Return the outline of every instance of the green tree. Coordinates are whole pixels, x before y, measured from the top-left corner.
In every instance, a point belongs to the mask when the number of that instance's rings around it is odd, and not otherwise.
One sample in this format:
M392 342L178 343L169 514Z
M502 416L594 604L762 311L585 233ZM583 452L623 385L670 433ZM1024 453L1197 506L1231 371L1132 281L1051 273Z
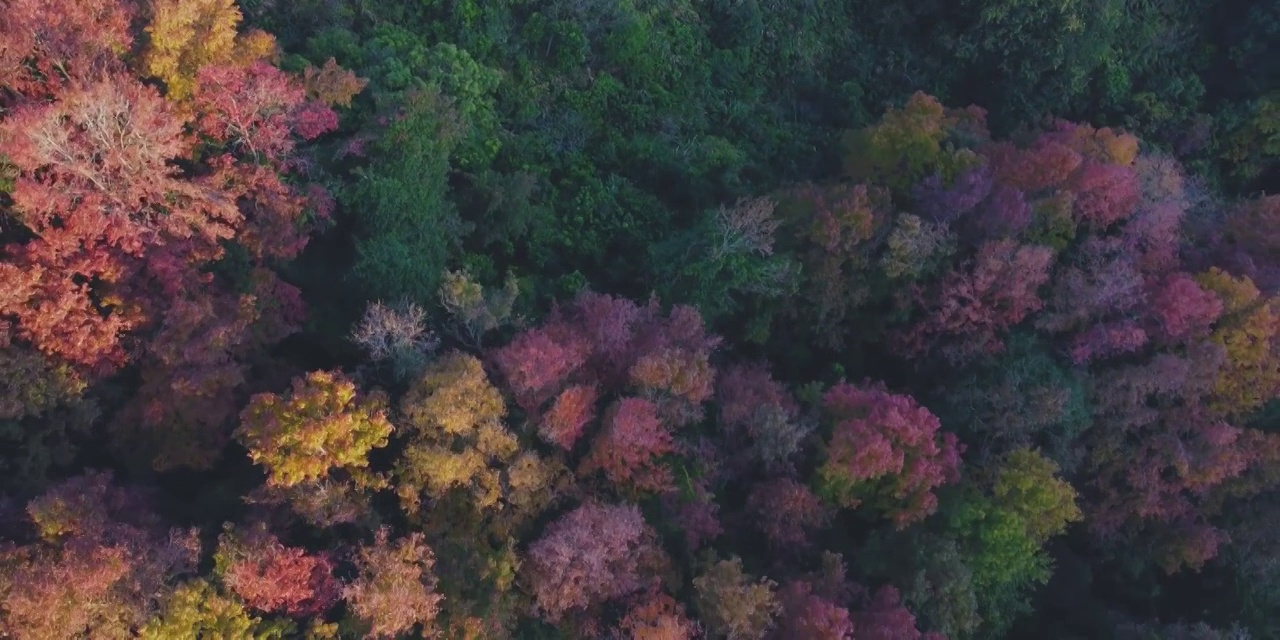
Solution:
M407 299L422 303L436 298L451 248L455 247L464 230L448 194L449 157L462 131L457 118L447 100L436 89L426 89L406 97L402 110L375 146L372 165L361 172L359 182L348 192L347 205L356 211L359 226L353 275L361 291L368 297L389 300Z

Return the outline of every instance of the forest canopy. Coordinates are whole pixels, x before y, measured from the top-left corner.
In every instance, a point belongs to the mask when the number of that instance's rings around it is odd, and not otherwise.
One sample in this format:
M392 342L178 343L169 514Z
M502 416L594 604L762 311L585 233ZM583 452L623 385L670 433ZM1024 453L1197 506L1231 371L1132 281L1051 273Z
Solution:
M0 0L0 636L36 640L72 638L535 638L821 640L1280 638L1280 235L1280 8L1262 0L923 1L910 3L645 0Z

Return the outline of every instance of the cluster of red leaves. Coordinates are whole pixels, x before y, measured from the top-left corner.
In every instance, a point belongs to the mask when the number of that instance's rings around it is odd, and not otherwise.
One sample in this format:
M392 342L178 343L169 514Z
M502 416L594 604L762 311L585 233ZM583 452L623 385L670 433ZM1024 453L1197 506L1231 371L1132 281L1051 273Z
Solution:
M1049 271L1054 259L1052 251L1045 247L1019 244L1011 239L983 243L972 264L945 277L935 290L916 292L917 303L925 309L925 317L898 336L898 346L907 357L919 357L936 348L952 362L964 362L976 355L997 352L1003 348L1001 333L1041 308L1043 303L1038 294L1038 288L1049 280Z
M939 419L908 396L889 393L882 385L855 386L842 382L828 391L823 398L824 407L835 422L831 438L826 447L824 461L817 471L821 491L826 498L844 507L856 507L866 501L882 509L898 527L904 527L933 513L938 504L933 489L945 483L958 481L961 449L954 434L941 432Z
M670 470L659 464L658 457L675 452L675 448L670 432L665 428L657 413L658 409L652 402L638 398L621 398L605 413L603 430L592 443L591 450L580 466L580 472L583 476L600 470L615 486L638 491L659 491L672 489L675 480Z
M570 450L583 433L584 429L595 417L595 408L599 395L595 386L573 385L561 392L550 409L543 415L539 428L539 433L546 441L566 450Z
M719 506L703 482L693 482L687 487L689 491L672 491L662 495L662 504L665 516L683 531L686 545L691 550L697 550L723 533L724 529L720 519Z
M544 441L570 452L597 416L597 406L602 398L616 397L602 417L602 426L579 469L583 476L600 470L611 483L628 490L661 491L672 488L672 473L659 464L658 457L676 452L672 429L694 421L701 415L701 406L713 393L715 372L710 363L710 354L720 339L708 334L699 314L690 307L676 306L665 316L655 299L643 307L623 298L584 292L569 304L556 308L543 325L520 333L509 344L491 352L490 357Z
M120 68L119 55L129 50L134 41L128 29L134 16L134 4L93 0L65 0L57 3L38 0L10 0L0 18L0 84L21 95L36 97L46 97L56 92L66 80L92 77L106 71Z
M1201 342L1184 355L1160 354L1145 363L1116 368L1098 377L1093 390L1097 416L1108 428L1093 432L1090 463L1096 495L1090 506L1090 525L1097 534L1108 539L1125 529L1139 526L1161 532L1165 568L1172 571L1184 566L1197 567L1215 554L1221 538L1205 519L1212 515L1219 496L1254 466L1271 460L1277 443L1268 434L1233 426L1204 404L1224 356L1221 351ZM1254 490L1240 486L1245 495Z
M923 633L917 630L915 616L902 605L899 592L892 586L884 586L877 590L870 599L865 608L852 614L851 618L859 640L946 640L943 635L935 633Z
M1207 336L1212 326L1222 314L1223 306L1221 299L1211 292L1204 290L1189 274L1176 272L1153 284L1148 298L1154 323L1151 333L1165 343L1178 343L1189 339Z
M332 575L333 563L326 555L309 553L301 548L285 546L274 534L259 526L243 536L224 534L219 551L225 565L222 580L251 607L265 612L280 613L295 617L307 617L321 614L334 605L341 596L340 585Z
M804 581L792 581L779 591L778 597L782 607L780 623L775 631L776 638L793 638L799 640L849 640L854 637L854 627L848 609L818 595L814 594L812 585Z

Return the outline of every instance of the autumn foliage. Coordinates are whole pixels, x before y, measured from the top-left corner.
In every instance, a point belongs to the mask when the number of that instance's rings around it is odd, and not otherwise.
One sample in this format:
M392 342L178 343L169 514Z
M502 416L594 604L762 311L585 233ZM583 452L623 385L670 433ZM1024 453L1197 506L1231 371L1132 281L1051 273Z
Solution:
M832 436L825 449L824 461L815 474L820 494L834 504L847 508L856 507L865 502L882 511L901 528L930 514L938 507L933 488L958 479L961 448L954 434L940 432L940 423L935 416L908 397L890 393L881 386L870 385L859 387L843 383L828 391L823 398L824 406L834 423Z
M393 428L385 416L385 400L376 395L367 398L358 393L354 384L339 373L319 371L308 374L305 379L295 379L290 395L261 394L253 398L241 416L242 425L237 434L248 449L253 460L267 468L269 485L284 487L322 478L332 470L341 468L354 469L366 466L368 453L374 448L384 446Z
M358 556L359 577L343 588L343 594L356 614L369 625L369 635L378 638L392 638L409 631L419 623L429 630L437 615L441 596L435 592L436 579L433 572L435 560L433 552L425 543L421 534L414 534L391 543L388 530L384 528L378 531L372 544L360 548Z
M207 0L0 0L0 491L0 636L7 638L634 638L638 640L967 640L1029 634L1067 617L1082 638L1131 629L1217 637L1207 626L1132 624L1140 613L1245 619L1268 638L1280 584L1273 523L1279 485L1280 199L1265 194L1230 203L1199 175L1223 150L1054 119L1018 124L918 92L871 124L837 136L834 123L863 120L856 102L903 92L928 58L884 56L879 42L817 35L857 9L690 2L657 13L631 3L368 3ZM1137 34L1034 2L976 12L975 25L946 30L973 6L948 7L925 31L960 59L975 55L974 34L1064 18L1075 38L1058 42L1064 56L1103 57L1071 81L1113 104L1108 119L1181 129L1201 113L1166 113L1163 94L1213 92L1180 78L1129 73L1125 56L1166 29L1157 19ZM1264 99L1253 120L1228 112L1222 125L1268 133ZM809 85L863 68L876 82ZM764 58L812 68L812 78L758 65ZM1256 46L1244 41L1212 59L1215 70ZM712 106L678 99L688 83L714 97ZM784 77L788 90L785 110L767 98ZM870 25L906 19L896 4Z
M551 523L540 538L530 545L525 571L538 608L551 620L557 620L570 611L579 610L636 592L644 585L639 562L640 553L650 541L643 518L635 506L586 503Z

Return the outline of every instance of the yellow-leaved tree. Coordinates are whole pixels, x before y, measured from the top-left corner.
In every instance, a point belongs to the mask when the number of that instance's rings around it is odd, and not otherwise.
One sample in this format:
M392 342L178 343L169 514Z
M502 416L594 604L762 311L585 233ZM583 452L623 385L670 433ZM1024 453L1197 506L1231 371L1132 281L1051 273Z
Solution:
M459 352L451 352L433 363L418 377L402 400L400 410L411 438L395 468L395 481L403 509L410 515L418 512L424 494L435 502L460 491L471 507L499 517L494 526L511 526L538 514L550 499L552 488L567 472L563 465L522 449L516 436L502 424L506 409L502 396L489 380L479 359Z
M1247 276L1237 278L1215 267L1195 278L1201 286L1217 295L1223 302L1223 315L1210 338L1212 342L1222 347L1226 354L1226 361L1212 389L1211 407L1224 415L1235 416L1245 415L1259 408L1280 391L1280 355L1276 348L1280 335L1280 306L1275 298L1265 296Z
M197 72L204 66L212 64L249 65L256 61L274 57L276 48L275 37L260 30L250 30L242 34L237 31L243 16L234 0L154 0L151 4L151 21L146 30L149 40L143 56L144 71L165 83L168 97L179 103L192 96Z
M316 371L294 380L291 392L283 396L271 393L255 395L241 414L241 425L235 433L255 463L263 465L268 473L267 485L283 488L323 479L337 468L352 472L367 468L369 451L386 445L393 428L385 416L386 400L382 393L359 394L355 383L338 371Z

